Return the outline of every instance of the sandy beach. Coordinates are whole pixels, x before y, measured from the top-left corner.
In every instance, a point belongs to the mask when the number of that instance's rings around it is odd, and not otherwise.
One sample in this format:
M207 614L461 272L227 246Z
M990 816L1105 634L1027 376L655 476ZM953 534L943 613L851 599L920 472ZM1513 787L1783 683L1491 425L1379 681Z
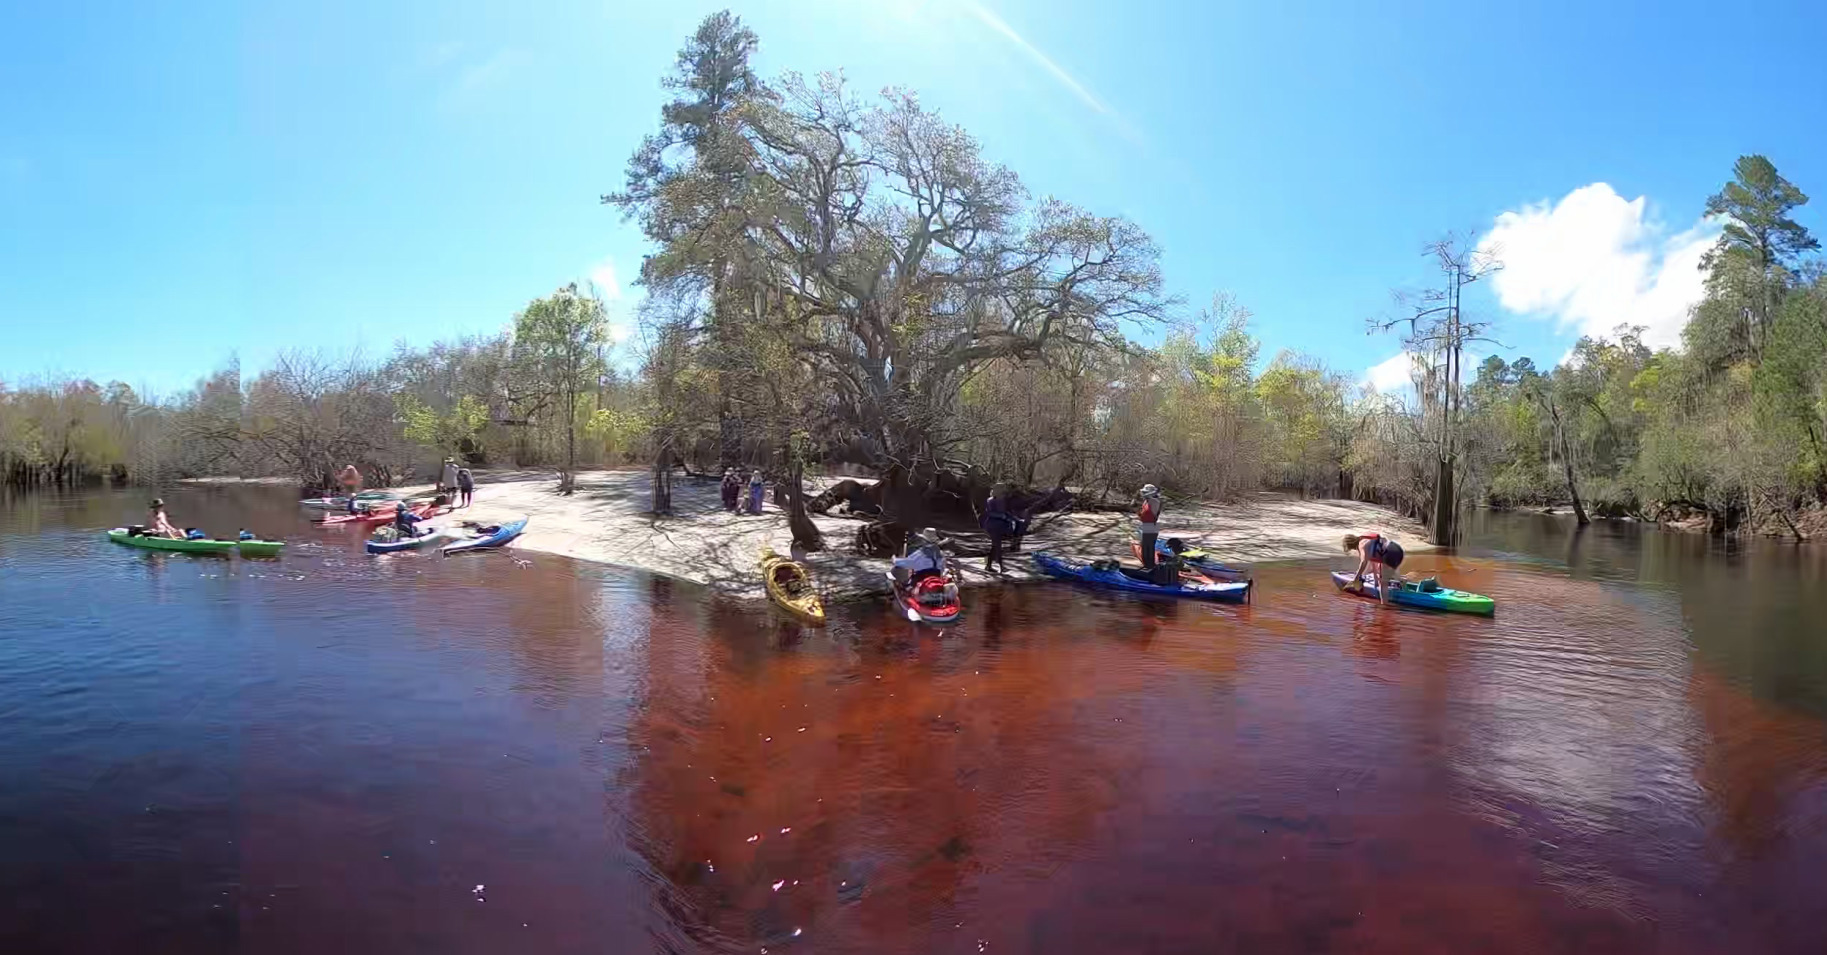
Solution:
M761 516L730 514L722 509L716 482L674 479L674 516L659 519L648 513L650 474L643 470L580 472L573 496L559 495L552 471L478 471L474 506L431 521L434 525L453 520L493 522L527 515L531 522L512 548L641 569L699 583L736 597L760 598L757 558L764 545L788 554L791 540L784 511L768 501ZM1235 562L1340 557L1340 535L1372 529L1397 536L1412 551L1426 551L1424 528L1386 509L1358 502L1264 495L1231 505L1169 505L1162 518L1162 537L1179 536ZM1130 514L1088 511L1039 520L1018 554L1010 555L1007 574L985 574L980 560L959 559L965 585L1039 578L1026 554L1045 549L1077 557L1129 556L1135 528ZM856 557L852 544L860 519L812 516L826 536L827 550L803 556L823 589L835 599L886 591L887 560ZM429 486L400 488L411 493Z

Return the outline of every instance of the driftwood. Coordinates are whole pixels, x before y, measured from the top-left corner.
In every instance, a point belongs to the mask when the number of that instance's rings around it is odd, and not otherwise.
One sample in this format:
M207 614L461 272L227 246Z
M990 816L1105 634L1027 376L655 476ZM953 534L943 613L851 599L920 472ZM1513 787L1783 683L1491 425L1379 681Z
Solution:
M994 484L978 474L961 475L948 471L935 471L925 483L919 483L903 471L894 469L880 481L867 484L850 478L839 481L806 503L810 513L829 514L835 507L839 513L876 518L909 526L927 525L956 528L977 527ZM1073 493L1060 485L1049 489L1012 488L1008 502L1010 511L1026 519L1042 514L1070 510L1076 502Z

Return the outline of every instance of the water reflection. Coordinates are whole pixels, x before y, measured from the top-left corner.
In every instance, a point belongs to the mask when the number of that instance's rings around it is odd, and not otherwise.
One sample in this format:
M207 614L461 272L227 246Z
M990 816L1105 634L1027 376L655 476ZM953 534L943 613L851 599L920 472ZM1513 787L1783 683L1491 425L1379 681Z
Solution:
M1415 569L1500 599L1495 620L1392 611L1336 594L1316 566L1265 566L1254 604L1214 607L1109 598L1051 584L972 594L963 624L940 632L907 624L879 603L844 607L820 630L676 583L534 555L530 567L491 557L367 560L358 541L292 525L292 551L275 564L127 552L96 536L137 502L104 497L42 500L0 515L0 586L19 631L0 641L0 890L16 914L0 924L4 951L829 951L833 952L1470 951L1816 952L1827 949L1818 861L1827 847L1827 730L1813 704L1825 691L1806 624L1822 612L1821 564L1796 554L1597 526L1572 541L1549 520L1485 518L1480 551L1458 559L1415 557ZM268 526L299 519L256 493L179 502Z

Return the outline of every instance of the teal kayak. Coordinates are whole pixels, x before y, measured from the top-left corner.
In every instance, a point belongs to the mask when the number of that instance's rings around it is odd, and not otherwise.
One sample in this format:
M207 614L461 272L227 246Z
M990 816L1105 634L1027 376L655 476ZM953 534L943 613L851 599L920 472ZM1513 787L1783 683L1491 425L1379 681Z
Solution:
M1187 599L1230 602L1242 602L1249 598L1252 585L1248 582L1191 583L1183 580L1174 584L1160 586L1143 576L1140 569L1097 565L1071 561L1044 552L1035 554L1033 559L1039 569L1050 576L1073 581L1096 588Z
M1391 603L1407 607L1490 616L1494 614L1495 601L1488 596L1441 587L1428 581L1404 582L1388 595ZM1379 599L1378 580L1373 576L1367 576L1361 591L1346 591L1371 599ZM1352 574L1334 571L1331 576L1335 585L1343 592L1352 583Z
M237 550L237 542L230 540L198 539L177 539L131 533L128 528L116 528L107 532L108 539L120 544L147 549L199 553L230 553Z

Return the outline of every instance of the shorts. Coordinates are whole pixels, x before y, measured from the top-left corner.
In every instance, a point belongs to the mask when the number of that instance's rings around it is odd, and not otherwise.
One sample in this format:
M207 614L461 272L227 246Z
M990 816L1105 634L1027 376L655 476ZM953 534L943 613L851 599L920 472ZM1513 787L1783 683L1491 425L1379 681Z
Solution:
M1399 568L1405 557L1404 552L1400 545L1394 542L1384 542L1376 554L1376 559L1385 566L1393 570Z

